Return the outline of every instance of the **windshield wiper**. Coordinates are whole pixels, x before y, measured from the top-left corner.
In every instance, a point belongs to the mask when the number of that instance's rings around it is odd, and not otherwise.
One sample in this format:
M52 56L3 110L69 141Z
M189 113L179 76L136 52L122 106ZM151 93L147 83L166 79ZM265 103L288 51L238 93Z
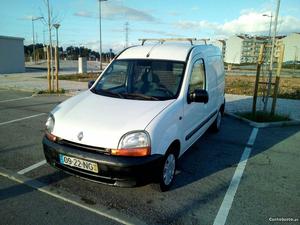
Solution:
M160 100L157 98L152 96L148 96L140 93L124 93L122 94L126 97L129 97L137 99L153 100Z
M98 94L103 95L101 94L106 95L113 97L125 98L124 97L122 94L106 90L102 89L98 90L97 89L93 89L92 92Z

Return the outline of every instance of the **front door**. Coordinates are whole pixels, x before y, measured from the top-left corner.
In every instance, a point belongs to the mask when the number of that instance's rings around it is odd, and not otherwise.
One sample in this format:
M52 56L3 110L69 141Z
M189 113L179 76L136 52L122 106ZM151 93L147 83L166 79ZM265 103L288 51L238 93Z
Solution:
M204 104L205 103L190 102L190 104L186 98L184 105L184 114L183 121L184 133L185 149L189 147L201 135L205 132L206 128L205 120L208 115L208 103ZM202 89L207 90L207 82L205 69L204 60L199 58L193 61L193 65L190 76L189 82L189 86L187 95L190 95L196 89Z

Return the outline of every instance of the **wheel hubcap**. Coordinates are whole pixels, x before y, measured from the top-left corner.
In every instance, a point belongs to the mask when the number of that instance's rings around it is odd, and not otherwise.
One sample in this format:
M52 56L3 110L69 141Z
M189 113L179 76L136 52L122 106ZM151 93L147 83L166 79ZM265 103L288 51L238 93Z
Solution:
M171 182L173 178L175 171L175 156L173 154L169 154L165 162L163 172L163 180L165 185L169 185Z

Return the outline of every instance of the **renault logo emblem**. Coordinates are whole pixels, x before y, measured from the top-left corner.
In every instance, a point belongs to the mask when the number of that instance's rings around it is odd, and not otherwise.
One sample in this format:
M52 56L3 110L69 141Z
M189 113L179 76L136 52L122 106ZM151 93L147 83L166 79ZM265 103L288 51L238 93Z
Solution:
M78 133L77 137L80 142L83 138L83 132L82 131Z

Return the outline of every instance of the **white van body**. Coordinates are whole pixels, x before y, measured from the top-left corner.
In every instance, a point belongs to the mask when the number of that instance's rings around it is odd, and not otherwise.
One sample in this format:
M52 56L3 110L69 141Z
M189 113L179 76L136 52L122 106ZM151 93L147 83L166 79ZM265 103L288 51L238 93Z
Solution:
M222 55L218 48L211 45L194 45L182 43L171 43L166 42L158 44L147 44L131 47L120 53L112 62L117 61L144 60L153 62L162 60L166 62L171 61L184 63L184 70L177 96L171 99L159 100L127 99L96 94L91 91L110 69L109 64L90 89L63 102L52 111L53 125L43 141L45 154L48 162L54 166L65 169L65 165L61 167L57 166L60 162L53 160L54 155L51 151L60 151L71 157L86 159L95 162L101 167L101 163L109 164L110 159L106 158L97 160L90 156L86 157L82 154L73 154L58 144L59 140L63 140L83 146L90 146L108 150L107 157L113 158L111 164L117 165L121 161L130 158L141 161L154 155L159 156L164 165L162 170L166 170L166 164L164 160L171 146L176 160L212 125L219 129L222 115L225 107L224 88L224 69ZM117 156L109 156L109 149L118 149L123 135L140 131L147 134L151 151L148 156L139 157ZM208 101L189 100L197 95L189 92L193 84L201 84L197 79L197 70L201 69L204 77L202 81L203 85L203 90L208 96ZM75 173L72 169L79 169L70 164L69 172L85 177L80 171ZM173 179L173 173L171 181L163 185L163 189L168 189ZM119 179L112 185L119 185ZM125 163L126 168L131 167ZM171 170L176 170L171 165Z

